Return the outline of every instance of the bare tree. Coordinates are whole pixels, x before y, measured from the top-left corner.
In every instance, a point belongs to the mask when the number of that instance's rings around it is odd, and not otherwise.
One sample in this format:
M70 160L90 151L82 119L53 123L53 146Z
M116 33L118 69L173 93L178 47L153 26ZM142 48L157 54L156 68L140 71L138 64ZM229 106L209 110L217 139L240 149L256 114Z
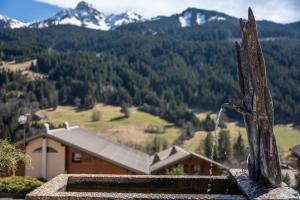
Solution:
M273 103L267 83L266 70L265 62L258 38L256 27L256 22L252 11L249 7L248 16L248 20L240 20L240 24L242 33L242 41L240 45L237 41L236 43L238 70L238 78L241 92L243 96L242 106L231 103L224 104L223 107L233 109L243 114L248 136L250 152L248 163L249 174L252 179L257 182L266 184L266 183L274 187L277 187L281 185L281 172L278 151L273 130L274 120L274 114Z

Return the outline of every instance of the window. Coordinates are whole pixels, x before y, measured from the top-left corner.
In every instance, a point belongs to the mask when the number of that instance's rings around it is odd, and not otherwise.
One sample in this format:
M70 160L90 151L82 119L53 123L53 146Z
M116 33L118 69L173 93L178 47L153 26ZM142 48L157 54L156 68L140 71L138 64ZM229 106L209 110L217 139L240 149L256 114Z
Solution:
M40 148L36 148L33 152L34 153L41 153L42 149L42 147L38 147Z
M72 153L72 162L79 163L82 161L82 153L78 152L74 152L76 153Z
M184 171L185 173L189 173L190 169L189 171L189 165L184 165Z
M57 153L58 151L51 147L47 147L47 153ZM41 153L42 151L42 147L39 147L34 150L33 149L33 153Z
M197 165L194 165L194 172L195 172L199 173L201 170L201 166L199 164L195 164Z

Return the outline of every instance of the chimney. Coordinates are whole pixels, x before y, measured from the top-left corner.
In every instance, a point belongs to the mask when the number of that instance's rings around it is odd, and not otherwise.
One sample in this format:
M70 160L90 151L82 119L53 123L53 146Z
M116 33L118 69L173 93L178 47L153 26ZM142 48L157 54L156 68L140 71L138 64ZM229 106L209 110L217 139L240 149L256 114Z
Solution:
M64 128L68 130L70 130L69 123L67 121L63 123Z
M50 128L48 123L45 123L44 125L45 131L46 129L46 134L50 134Z

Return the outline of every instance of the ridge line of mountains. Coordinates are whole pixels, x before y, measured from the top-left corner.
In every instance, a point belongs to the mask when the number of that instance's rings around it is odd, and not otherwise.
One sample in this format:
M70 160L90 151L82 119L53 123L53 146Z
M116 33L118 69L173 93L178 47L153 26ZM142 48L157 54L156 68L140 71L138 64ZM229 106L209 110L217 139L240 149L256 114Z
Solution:
M62 10L53 16L47 19L30 23L24 23L14 19L1 15L0 16L0 28L4 28L11 29L28 27L31 28L43 28L60 25L73 25L87 28L92 29L100 30L104 31L113 30L121 26L136 23L147 22L166 21L171 21L174 25L182 28L187 27L199 26L208 23L216 21L218 22L234 20L238 20L237 18L215 11L210 11L201 9L191 8L186 9L182 13L173 15L168 17L164 16L160 16L149 19L145 19L140 15L136 13L129 11L119 14L112 14L107 16L103 13L97 10L94 6L83 1L80 1L74 9L71 8ZM275 24L280 25L285 25L263 20L259 22ZM300 22L294 22L286 25L294 26L298 26Z
M233 41L240 40L240 28L239 19L219 12L190 8L181 13L166 17L159 17L141 22L122 25L107 29L112 31L101 31L90 28L86 28L81 24L76 26L52 21L46 28L6 28L0 29L0 60L21 62L30 59L37 59L37 65L29 67L32 72L41 74L46 79L30 81L26 81L22 74L4 71L0 72L0 104L9 110L11 116L3 121L0 114L0 130L8 135L15 132L15 120L18 113L13 110L19 108L20 103L29 102L37 108L42 109L63 105L74 105L80 109L91 108L97 102L119 106L123 104L136 106L147 112L161 117L184 128L190 125L196 130L200 130L203 125L195 116L191 110L210 110L217 111L224 102L236 102L240 95L237 82L235 53ZM267 66L268 80L274 101L275 117L275 123L293 123L299 125L300 102L300 22L289 24L280 24L268 21L257 21L258 32ZM85 4L74 9L68 9L59 13L60 20L66 20L73 16L77 19L81 17L83 22L90 22L87 14L82 11L78 14L75 10L85 10ZM234 113L227 113L229 118L238 118L241 116Z

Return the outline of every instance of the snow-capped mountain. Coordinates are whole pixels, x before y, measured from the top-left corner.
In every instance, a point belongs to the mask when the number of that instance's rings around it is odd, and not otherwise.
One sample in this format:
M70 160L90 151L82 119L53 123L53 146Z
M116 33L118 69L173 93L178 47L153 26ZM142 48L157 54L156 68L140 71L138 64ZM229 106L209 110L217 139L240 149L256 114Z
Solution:
M156 23L161 24L158 26L174 27L172 26L181 27L188 27L202 25L212 21L221 21L228 20L233 17L231 17L225 14L214 11L210 11L199 9L193 8L189 8L184 11L180 14L175 14L168 17L160 16L147 20L138 14L128 11L124 13L107 15L97 10L94 6L83 1L80 1L74 9L71 8L62 10L52 17L41 21L37 21L30 24L25 24L16 20L5 17L0 15L0 28L19 28L23 27L38 28L42 28L59 25L73 25L93 29L106 31L109 30L113 30L118 27L132 23L143 22Z
M137 14L132 12L128 12L116 15L111 15L107 16L103 13L99 11L90 4L83 1L78 3L75 9L66 9L58 13L54 16L48 19L42 21L36 22L31 24L30 27L35 28L42 28L57 25L63 25L67 24L71 25L80 26L87 28L95 29L100 30L107 30L114 29L122 25L123 25L135 22L139 22L145 20L141 16Z
M215 21L221 21L226 20L226 18L225 16L220 14L221 15L215 14L217 15L212 15L211 13L207 14L207 10L206 12L202 12L201 10L196 9L192 9L190 8L181 13L178 17L178 21L179 21L181 27L190 27L194 25L202 25L208 22Z
M9 28L13 29L16 28L20 28L25 26L27 25L15 19L10 18L2 15L0 15L0 28Z
M91 5L83 1L79 3L78 4L75 9L66 9L59 12L54 16L42 21L36 22L31 24L30 27L35 28L41 28L58 25L66 25L66 24L78 26L82 26L88 28L103 30L108 30L111 28L105 23L106 17L104 14L100 12Z
M112 29L117 28L117 27L131 23L142 22L146 20L141 16L133 12L128 11L126 12L121 14L115 15L111 15L107 17L106 22L111 28Z

